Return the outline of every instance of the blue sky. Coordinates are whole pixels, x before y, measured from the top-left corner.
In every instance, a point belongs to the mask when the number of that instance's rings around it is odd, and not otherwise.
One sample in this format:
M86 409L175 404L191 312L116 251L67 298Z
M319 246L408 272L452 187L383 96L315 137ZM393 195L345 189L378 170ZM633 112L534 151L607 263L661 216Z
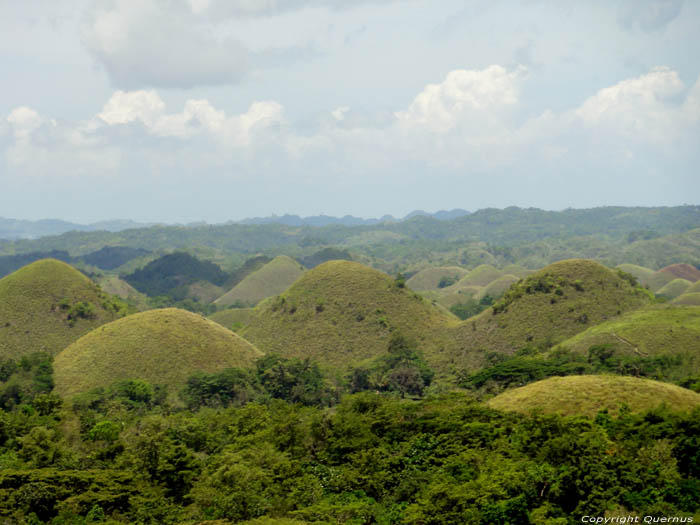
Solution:
M517 206L556 209L610 205L656 205L697 204L700 193L700 34L700 3L680 0L571 1L267 0L0 1L0 216L31 219L53 217L82 222L114 218L167 222L222 221L277 213L377 216L423 210Z

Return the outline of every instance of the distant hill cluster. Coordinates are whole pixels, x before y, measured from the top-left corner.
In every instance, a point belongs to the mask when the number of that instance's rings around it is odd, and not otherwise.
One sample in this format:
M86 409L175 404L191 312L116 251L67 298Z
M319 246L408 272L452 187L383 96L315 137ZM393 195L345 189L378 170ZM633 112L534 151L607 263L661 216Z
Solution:
M111 234L87 232L2 244L0 303L0 518L19 523L206 523L384 522L387 515L407 523L458 522L491 523L564 523L604 508L636 512L698 513L697 433L700 408L700 233L697 207L647 210L635 209L572 210L558 213L515 209L479 212L447 220L418 216L393 224L354 226L235 225L203 228L150 227ZM610 491L593 491L590 470Z

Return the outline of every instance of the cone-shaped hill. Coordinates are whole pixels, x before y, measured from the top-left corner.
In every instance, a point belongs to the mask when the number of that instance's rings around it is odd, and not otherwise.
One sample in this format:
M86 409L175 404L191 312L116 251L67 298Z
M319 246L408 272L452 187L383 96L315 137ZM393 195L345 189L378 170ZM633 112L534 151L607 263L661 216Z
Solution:
M463 321L455 331L459 346L466 351L478 351L482 356L489 352L502 352L508 354L527 347L546 348L585 330L591 326L650 303L649 292L633 285L617 273L593 261L578 259L572 259L552 264L513 285L494 305L477 316Z
M53 259L45 259L29 264L0 280L0 357L13 358L39 351L56 354L84 334L105 323L116 319L122 314L120 305L83 274L66 263Z
M557 349L569 350L589 359L589 348L605 344L605 359L609 360L619 358L627 359L629 366L643 366L634 362L650 361L654 358L662 358L656 360L658 376L668 380L678 380L700 373L700 307L692 306L680 307L663 305L643 308L629 312L615 319L593 326L558 345ZM593 358L601 359L599 354Z
M676 279L684 279L693 283L700 280L700 271L688 264L675 264L663 268L657 271L647 278L644 282L650 289L656 293L667 284Z
M685 293L679 296L672 301L672 304L677 305L691 305L700 306L700 292L692 292L690 293Z
M105 387L117 381L129 379L141 379L151 383L165 385L172 397L183 387L188 377L197 371L212 372L231 367L247 367L262 354L254 346L222 326L199 315L175 308L169 308L138 313L102 326L84 336L57 355L54 361L55 391L62 396L67 397L99 387Z
M468 270L455 266L447 267L434 267L424 269L418 272L405 282L410 289L417 291L436 290L450 286L469 273Z
M234 331L238 331L249 324L254 317L256 312L254 308L231 308L216 312L208 316L208 318L229 329Z
M676 278L666 284L660 288L655 292L656 295L670 299L677 297L684 293L692 286L691 282L681 278Z
M249 306L254 306L263 299L282 293L304 273L304 267L288 256L278 256L257 270L248 275L229 291L213 302L220 306L239 304Z
M633 412L642 412L664 405L671 409L679 411L691 410L700 406L700 394L671 384L628 376L593 375L582 376L553 377L518 388L506 391L490 400L488 406L500 410L527 413L537 409L545 413L556 413L564 415L581 415L593 417L602 409L606 409L615 414L624 404Z
M311 358L322 364L345 369L360 362L386 353L392 331L417 340L430 364L440 361L438 355L446 344L446 326L452 318L417 294L399 285L386 274L358 263L347 261L329 261L307 272L281 296L267 300L257 307L258 314L240 333L265 352L276 352L288 357Z

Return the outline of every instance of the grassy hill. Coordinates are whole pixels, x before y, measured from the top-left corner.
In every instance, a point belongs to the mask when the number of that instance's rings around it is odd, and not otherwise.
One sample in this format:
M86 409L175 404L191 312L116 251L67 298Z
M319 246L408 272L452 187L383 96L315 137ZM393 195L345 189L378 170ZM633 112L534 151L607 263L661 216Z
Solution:
M255 309L251 308L231 308L225 310L219 311L207 317L227 328L237 332L242 328L248 325L255 315Z
M286 289L303 274L304 268L293 259L287 256L278 256L257 270L248 275L229 291L213 302L219 306L238 304L253 306L263 299L282 293Z
M103 324L116 319L124 314L124 306L100 290L98 286L76 269L61 261L50 259L45 259L30 264L0 280L0 357L17 357L39 351L55 354L86 333Z
M398 332L417 341L430 362L434 364L440 360L440 350L448 346L445 328L452 318L415 293L398 286L394 279L383 273L354 262L344 261L330 261L306 273L279 297L266 301L257 308L257 316L241 331L242 335L266 352L276 352L288 357L313 358L323 364L345 369L360 362L386 353L388 343L393 332Z
M218 324L203 317L180 309L169 308L149 311L132 315L105 325L85 335L56 356L54 362L55 391L65 398L98 387L104 387L121 380L132 379L142 379L154 384L166 385L172 397L184 386L186 379L196 371L214 372L229 367L246 367L262 354L254 346Z
M681 278L676 278L666 284L657 290L656 290L655 294L662 297L670 298L674 298L684 293L689 289L692 284L691 282Z
M128 301L140 310L148 309L148 300L146 296L134 288L128 283L117 276L113 275L106 275L97 279L97 282L105 292L116 296Z
M644 285L648 284L649 280L654 273L654 270L641 266L633 264L627 263L622 263L624 264L617 265L616 268L621 270L632 275L637 278L640 284Z
M648 367L653 366L659 370L658 379L677 380L700 372L700 307L690 306L673 306L659 305L629 312L615 319L593 326L558 345L557 349L563 349L585 356L589 356L589 349L596 345L607 345L610 353L608 358L627 358L630 366Z
M612 413L617 413L622 405L626 405L632 412L643 412L664 405L676 411L690 410L700 406L700 395L690 390L666 383L640 378L602 375L582 376L553 377L515 389L509 390L491 399L488 403L490 407L500 410L528 413L534 410L540 410L545 413L557 413L565 415L578 415L593 416L602 409L607 409Z
M468 270L455 266L450 266L446 267L437 267L427 268L418 272L405 282L410 289L417 291L437 290L448 286L455 283L468 274Z
M650 289L656 293L664 286L676 279L684 279L693 283L700 279L700 272L692 266L687 264L675 264L663 268L657 271L646 279L643 284L648 285Z
M483 264L475 268L453 285L454 289L462 288L466 286L485 286L499 278L504 274L501 271L492 266L487 264Z
M695 305L700 306L700 292L693 292L689 293L687 292L675 298L671 303L675 305Z
M589 260L574 259L553 263L512 286L495 305L478 315L462 322L454 331L458 346L474 356L481 356L483 366L487 353L493 352L510 354L526 347L541 349L547 348L597 324L652 302L647 291L632 285L615 271Z
M488 295L494 298L500 298L511 286L520 280L517 276L510 274L506 274L486 285L477 297L477 299Z

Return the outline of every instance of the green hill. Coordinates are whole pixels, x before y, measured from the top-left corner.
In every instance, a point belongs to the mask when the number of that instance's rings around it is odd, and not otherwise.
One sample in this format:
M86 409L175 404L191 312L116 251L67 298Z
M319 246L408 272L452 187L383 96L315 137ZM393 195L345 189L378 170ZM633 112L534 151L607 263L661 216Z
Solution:
M675 305L695 305L700 306L700 292L693 292L689 293L687 292L674 299L671 303Z
M606 345L606 359L611 362L620 360L627 361L629 367L649 368L653 367L659 371L651 374L661 379L676 380L700 373L700 307L690 306L681 307L663 305L644 308L629 312L615 319L593 326L563 342L557 347L589 358L589 349L597 345ZM631 374L634 369L622 371Z
M238 304L253 306L263 299L282 293L286 289L303 274L304 268L293 259L287 256L279 256L247 276L229 291L213 302L219 306Z
M63 262L52 259L45 259L30 264L0 280L0 357L13 358L39 351L55 354L89 331L124 314L123 306L106 294L93 282L74 268Z
M666 284L654 292L659 296L669 298L674 298L684 293L689 289L692 284L691 282L681 278L676 278Z
M255 315L255 309L251 308L229 308L207 316L212 320L227 328L237 332L242 328L248 325Z
M492 266L487 264L483 264L475 268L453 285L454 289L462 288L466 286L485 286L499 278L504 274L501 271Z
M105 387L117 381L129 379L141 379L151 383L166 385L173 399L178 390L184 386L186 379L196 371L213 372L230 367L248 367L261 353L248 342L216 323L200 316L180 309L169 308L138 313L110 323L88 333L57 355L54 361L55 390L59 395L67 397L99 387Z
M483 288L483 289L477 297L478 300L485 296L490 296L494 298L500 298L511 286L520 280L517 276L510 274L506 274L493 281Z
M454 331L458 346L475 356L481 356L483 366L486 352L494 352L510 354L526 347L543 349L562 341L590 327L626 312L650 303L651 299L646 291L636 287L616 272L590 260L572 259L552 264L513 285L493 306L480 314L461 323Z
M506 266L501 270L504 275L514 275L519 278L523 278L528 276L535 272L535 270L530 270L522 267L522 266L515 264L511 264Z
M605 375L553 377L518 388L506 391L487 402L490 407L500 410L527 413L537 409L545 413L557 413L565 415L576 415L595 416L600 410L607 409L612 413L617 413L624 404L633 412L642 412L663 405L678 412L700 407L700 395L690 390L666 383L641 378Z
M663 268L648 277L644 284L648 285L650 289L656 293L663 287L674 280L680 278L694 283L700 279L700 271L688 264L675 264Z
M437 267L427 268L418 272L405 282L410 289L417 291L436 290L452 285L468 274L469 271L456 266L449 266L447 267Z
M116 296L128 301L140 310L148 309L148 300L146 296L134 288L125 281L114 275L106 275L97 279L97 282L105 292Z
M632 275L637 278L640 284L644 285L648 284L651 277L655 272L651 269L641 266L627 263L623 263L616 266L616 268L621 270Z
M258 315L241 331L242 335L266 352L275 352L287 357L312 358L323 364L345 369L360 362L386 353L392 332L398 332L417 341L430 362L434 364L440 360L439 351L448 345L446 327L452 318L417 294L401 287L386 274L354 262L344 261L330 261L306 273L279 297L266 301L257 308Z

